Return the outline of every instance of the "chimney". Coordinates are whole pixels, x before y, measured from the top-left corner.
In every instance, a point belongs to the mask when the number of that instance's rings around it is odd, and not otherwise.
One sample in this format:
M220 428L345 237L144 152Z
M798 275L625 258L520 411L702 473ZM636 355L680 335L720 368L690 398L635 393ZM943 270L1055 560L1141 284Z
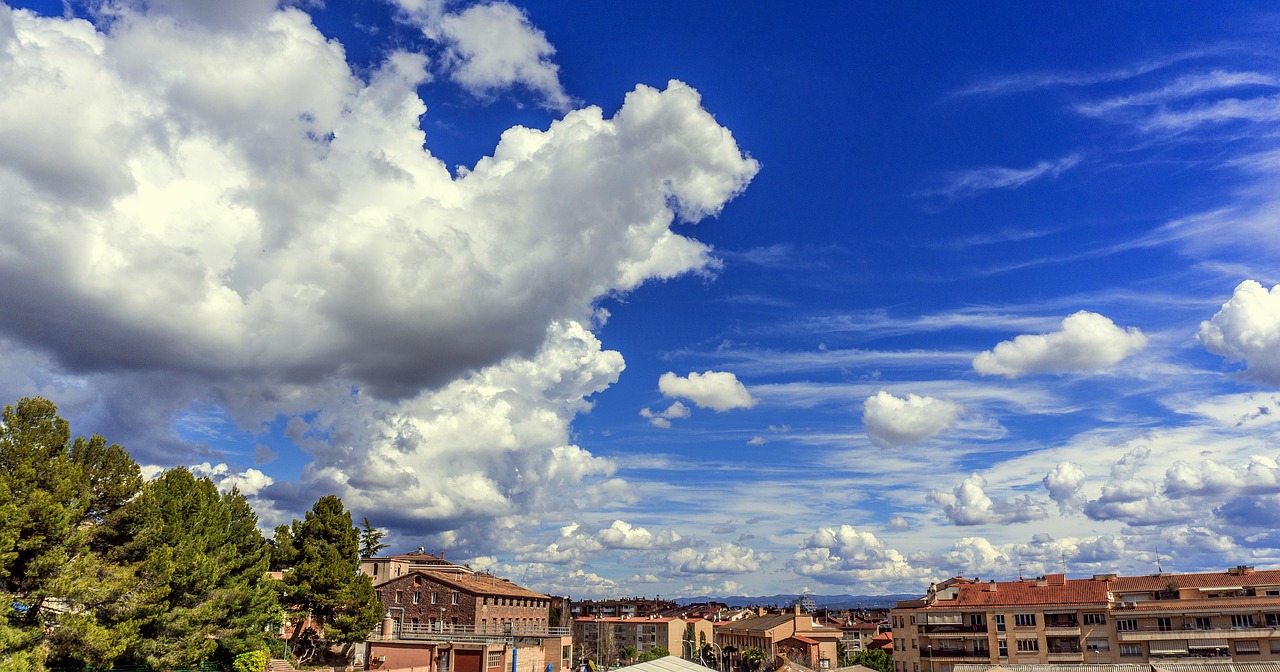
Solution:
M1239 565L1235 567L1228 570L1228 574L1235 575L1243 575L1251 573L1256 569L1252 566L1243 565Z
M793 615L798 616L800 615L800 605L798 601L793 605Z
M997 592L997 586L996 581L993 579L988 583L986 588L987 592Z

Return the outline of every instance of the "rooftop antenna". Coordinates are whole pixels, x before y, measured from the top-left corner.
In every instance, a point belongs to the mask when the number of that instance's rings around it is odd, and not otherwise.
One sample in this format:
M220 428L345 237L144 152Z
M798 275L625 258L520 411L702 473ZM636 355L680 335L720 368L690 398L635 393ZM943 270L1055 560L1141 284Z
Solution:
M1158 543L1155 543L1155 557L1157 566L1157 570L1158 574L1163 574L1163 572L1160 561L1160 554L1158 548Z
M1018 566L1019 576L1019 580L1023 580L1024 564L1020 561Z
M1065 551L1061 551L1061 559L1063 571L1063 575L1067 574L1067 565L1065 555Z

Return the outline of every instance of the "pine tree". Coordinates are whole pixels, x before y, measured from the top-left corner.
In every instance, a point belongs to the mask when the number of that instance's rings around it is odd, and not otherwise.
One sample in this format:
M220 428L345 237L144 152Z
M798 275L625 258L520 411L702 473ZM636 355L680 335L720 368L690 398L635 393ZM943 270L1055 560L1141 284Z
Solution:
M368 517L364 516L360 531L360 557L365 558L374 557L382 550L389 546L381 541L384 537L386 532L377 528L373 527Z
M381 605L377 600L369 577L359 573L359 535L350 515L338 497L329 495L319 499L300 523L296 521L291 529L294 557L292 569L285 574L286 605L299 614L308 614L323 626L325 641L330 644L344 644L362 640L382 619ZM303 661L316 653L311 646L301 645L307 648L293 651ZM304 621L299 620L293 642L307 642L303 629ZM283 547L283 543L278 540L277 547Z
M132 609L138 600L131 568L107 562L98 551L105 521L137 493L141 483L139 468L122 448L99 437L71 439L69 427L52 402L41 398L26 398L4 409L0 437L0 502L0 585L0 660L21 661L38 670L46 661L73 661L107 667L136 637L136 627L127 619L115 619L112 615Z

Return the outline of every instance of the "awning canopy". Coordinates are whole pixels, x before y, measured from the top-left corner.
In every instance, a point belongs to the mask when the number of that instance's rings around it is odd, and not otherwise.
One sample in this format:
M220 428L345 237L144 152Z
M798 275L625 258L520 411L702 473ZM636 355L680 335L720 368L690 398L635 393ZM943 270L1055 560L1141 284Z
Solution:
M1201 639L1189 641L1188 645L1190 649L1211 649L1228 648L1228 640L1224 639Z
M1177 640L1175 641L1153 641L1150 645L1150 651L1151 655L1184 655L1188 653L1188 648L1186 640Z
M1236 641L1236 651L1240 653L1258 653L1260 650L1258 642L1255 640L1248 640L1244 641Z
M926 618L927 624L955 624L957 625L962 623L962 613L927 613Z

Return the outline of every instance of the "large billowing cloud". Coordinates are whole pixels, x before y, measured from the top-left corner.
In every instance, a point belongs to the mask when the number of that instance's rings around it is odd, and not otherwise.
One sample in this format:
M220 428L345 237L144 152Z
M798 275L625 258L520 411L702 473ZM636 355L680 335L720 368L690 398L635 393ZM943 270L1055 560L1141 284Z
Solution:
M658 548L670 548L682 543L682 537L673 530L666 530L656 534L643 527L636 527L620 520L615 520L608 528L604 528L597 533L596 538L600 544L607 548L635 550L648 550Z
M1280 286L1274 287L1269 291L1256 281L1246 280L1236 287L1232 296L1210 320L1202 322L1197 336L1207 350L1234 362L1243 361L1247 368L1247 375L1270 385L1280 385Z
M868 435L872 442L883 448L895 448L904 445L918 443L934 436L953 424L962 409L957 403L948 400L910 394L905 398L899 398L885 391L881 391L865 400L862 419Z
M708 371L701 374L692 371L687 377L679 377L673 372L664 373L659 380L659 389L666 397L687 399L702 408L710 408L718 412L754 406L757 402L733 373L712 371Z
M919 571L911 566L904 555L887 545L871 533L846 524L835 527L820 528L802 542L802 548L793 555L788 566L798 574L812 577L827 583L883 586L912 585L919 583Z
M773 560L769 553L758 553L750 547L733 543L727 543L704 550L685 548L673 551L666 558L672 572L682 574L733 574L758 571L764 564Z
M1043 505L1026 495L1011 501L995 500L986 494L987 481L975 472L957 485L951 493L935 489L928 496L929 500L943 507L944 513L954 525L968 525L1003 524L1045 519L1048 515Z
M1108 369L1126 358L1143 350L1148 342L1146 336L1136 327L1120 328L1110 319L1095 313L1081 311L1064 318L1059 331L1043 334L1025 334L999 344L992 350L980 353L973 360L973 370L985 375L1001 375L1012 378L1038 373L1092 373Z
M701 105L696 90L673 80L664 90L638 86L611 117L595 106L571 112L544 130L518 127L503 133L491 155L454 175L424 147L418 86L430 85L425 56L397 51L364 78L351 73L341 45L324 37L301 10L266 8L259 22L223 25L197 17L193 3L172 0L152 15L132 6L115 6L108 27L0 7L0 267L0 358L40 370L14 376L40 382L101 424L89 428L128 443L141 460L169 464L209 458L168 435L175 419L195 405L219 407L248 431L284 417L288 434L312 459L297 482L253 480L256 496L296 511L322 492L338 492L355 510L386 510L402 518L378 523L418 534L447 530L478 545L509 534L480 523L602 499L626 501L626 489L612 476L614 465L571 444L569 422L620 375L625 363L595 338L597 300L653 280L702 270L715 263L708 247L672 229L716 213L748 184L758 167ZM470 40L460 26L453 43Z

